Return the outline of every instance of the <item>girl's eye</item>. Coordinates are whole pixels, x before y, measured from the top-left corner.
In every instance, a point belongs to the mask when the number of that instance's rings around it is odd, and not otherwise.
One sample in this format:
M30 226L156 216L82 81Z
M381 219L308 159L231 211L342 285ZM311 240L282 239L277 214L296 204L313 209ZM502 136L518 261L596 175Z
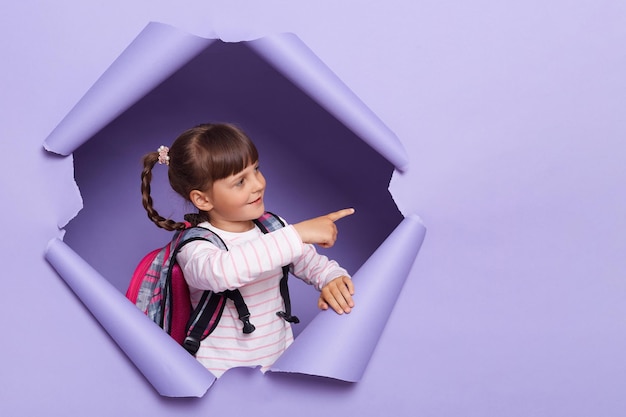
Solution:
M238 186L242 186L244 182L244 179L243 178L241 179L238 181L237 181L235 185Z

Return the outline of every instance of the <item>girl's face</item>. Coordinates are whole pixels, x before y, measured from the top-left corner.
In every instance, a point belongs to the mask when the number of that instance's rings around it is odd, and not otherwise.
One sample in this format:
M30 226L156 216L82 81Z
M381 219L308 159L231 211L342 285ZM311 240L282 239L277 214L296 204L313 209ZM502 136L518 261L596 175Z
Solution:
M265 210L263 197L266 185L265 179L259 169L258 161L249 165L240 172L223 179L215 181L208 197L212 206L208 211L211 224L216 227L227 231L240 232L253 228L252 220L261 216Z

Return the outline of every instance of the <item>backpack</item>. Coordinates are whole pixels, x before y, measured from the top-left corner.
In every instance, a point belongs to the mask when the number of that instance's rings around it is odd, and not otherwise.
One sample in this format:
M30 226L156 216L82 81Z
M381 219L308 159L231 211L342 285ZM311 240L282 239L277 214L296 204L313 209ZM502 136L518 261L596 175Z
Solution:
M142 258L135 270L126 293L126 297L189 352L193 355L198 351L201 341L211 334L218 324L228 299L232 300L238 312L239 318L243 324L243 332L247 334L252 332L256 329L250 321L250 313L238 289L218 293L208 290L204 291L196 308L192 308L189 289L181 269L176 260L176 255L188 243L199 240L209 241L223 250L229 250L223 240L214 232L209 229L188 224L188 228L175 232L171 241L163 247L153 250ZM289 269L287 265L282 267L283 275L280 281L280 292L284 301L285 311L275 313L290 323L298 323L299 319L292 315L287 281ZM282 220L272 213L267 212L258 219L254 220L255 225L265 234L284 227Z

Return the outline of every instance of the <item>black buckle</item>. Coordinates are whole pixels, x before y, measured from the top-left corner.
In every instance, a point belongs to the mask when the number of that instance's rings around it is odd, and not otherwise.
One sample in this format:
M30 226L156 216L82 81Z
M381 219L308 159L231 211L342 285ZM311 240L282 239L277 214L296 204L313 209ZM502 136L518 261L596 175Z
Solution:
M300 322L299 318L296 316L291 315L287 315L287 313L282 311L280 311L276 313L276 315L282 318L286 321L290 323L297 324Z
M240 318L243 324L243 330L242 330L244 334L249 334L255 331L255 327L249 320L250 315L248 313L248 315L241 317Z
M190 354L195 356L195 355L199 349L200 345L200 341L189 336L184 339L182 346L190 353Z

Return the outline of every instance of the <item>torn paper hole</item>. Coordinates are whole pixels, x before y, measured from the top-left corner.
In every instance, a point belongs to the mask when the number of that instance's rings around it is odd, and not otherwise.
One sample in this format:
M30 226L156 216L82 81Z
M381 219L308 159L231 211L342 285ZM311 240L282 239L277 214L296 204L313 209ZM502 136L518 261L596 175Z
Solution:
M340 223L340 239L329 254L354 274L358 292L366 294L370 285L376 286L376 277L362 278L381 258L371 257L366 270L359 269L395 229L392 252L402 255L401 266L385 277L398 283L384 309L367 306L376 300L363 300L358 309L375 313L381 331L423 239L423 225L415 219L403 220L387 190L392 171L406 167L407 159L397 138L296 36L285 34L249 42L231 43L199 38L160 24L150 24L96 83L45 141L45 148L58 154L74 154L77 182L84 200L84 208L68 226L65 242L55 241L49 246L47 257L65 280L70 274L85 295L91 283L117 289L122 295L137 261L146 253L170 239L170 234L155 227L147 218L140 202L139 179L141 156L163 144L169 145L179 132L195 124L210 121L237 122L259 147L263 171L267 179L266 207L294 222L346 207L356 207L358 214ZM315 370L304 370L296 365L309 359L299 354L299 335L316 314L316 294L311 288L292 280L292 305L304 323L294 327L297 344L288 350L290 360L281 361L277 371L317 374ZM200 396L214 380L200 377L197 389L188 390L194 383L176 373L195 360L181 348L182 355L167 356L186 365L173 364L161 375L149 374L137 366L161 394L171 396ZM119 345L161 346L148 331L139 339L127 320L111 321L106 309L88 305L97 299L77 294ZM163 215L179 219L189 209L168 187L165 170L156 169L153 185L155 205ZM352 381L358 380L378 339L380 331L361 349L366 360L354 365L350 376L343 371L332 374L332 364L322 364L321 375ZM346 315L341 326L357 328L364 323ZM142 349L129 347L124 350L137 365ZM128 304L123 297L109 300L113 305ZM72 264L85 262L90 268L74 268ZM182 379L180 391L172 388L178 379ZM412 250L395 250L393 245L407 246ZM152 324L136 318L139 327Z

